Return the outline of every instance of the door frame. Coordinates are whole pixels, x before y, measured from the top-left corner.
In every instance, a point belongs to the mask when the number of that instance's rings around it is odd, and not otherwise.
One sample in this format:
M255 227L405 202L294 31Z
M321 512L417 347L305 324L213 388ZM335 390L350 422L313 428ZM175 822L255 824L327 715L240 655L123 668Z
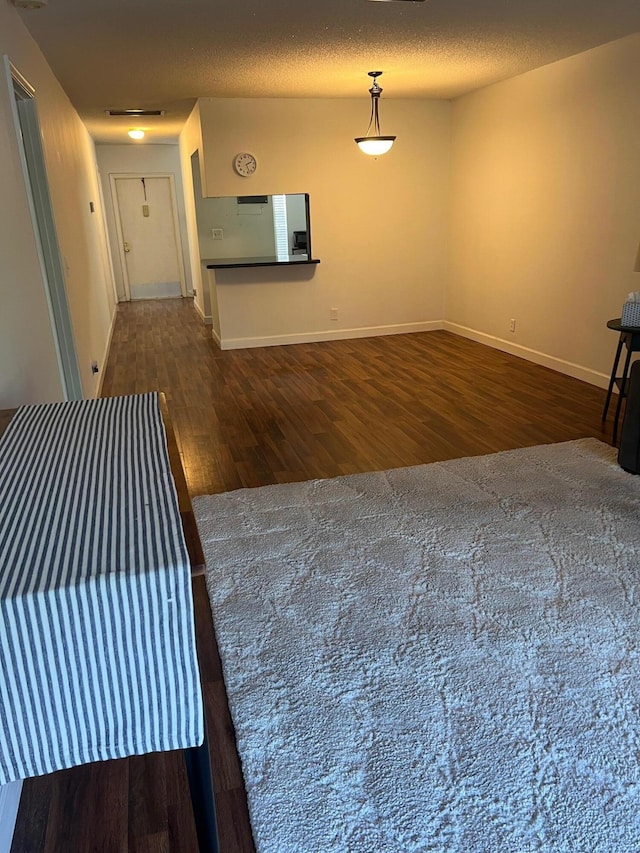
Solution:
M83 400L83 390L61 256L50 193L34 88L13 64L7 55L2 56L10 98L10 105L17 138L19 158L23 175L28 206L41 273L63 393L66 400Z
M163 172L137 172L133 173L109 173L109 177L113 210L118 244L118 252L126 301L131 301L131 292L124 248L124 239L118 199L116 181L120 179L167 178L169 182L174 233L178 258L178 267L179 271L181 296L187 297L186 277L184 262L182 241L180 231L175 186L175 177L173 173Z

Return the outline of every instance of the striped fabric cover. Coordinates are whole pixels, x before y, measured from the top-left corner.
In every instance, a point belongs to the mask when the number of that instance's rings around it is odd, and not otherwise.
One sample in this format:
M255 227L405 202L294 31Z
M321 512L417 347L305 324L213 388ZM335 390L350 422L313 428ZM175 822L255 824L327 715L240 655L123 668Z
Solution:
M0 784L87 762L199 745L203 738L202 700L195 646L190 570L157 394L22 407L12 420L0 443Z

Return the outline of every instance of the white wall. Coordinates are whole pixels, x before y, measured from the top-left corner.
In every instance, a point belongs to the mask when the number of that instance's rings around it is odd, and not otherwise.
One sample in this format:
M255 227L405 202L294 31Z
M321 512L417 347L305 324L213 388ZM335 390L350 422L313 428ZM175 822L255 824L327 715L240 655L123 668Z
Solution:
M286 198L286 207L289 242L289 250L292 254L294 241L293 234L294 231L305 231L307 227L306 220L306 212L305 197L301 194L289 195Z
M444 289L448 271L450 104L446 102L383 100L381 107L383 131L399 136L392 152L376 160L360 153L353 139L365 131L369 116L368 98L348 99L202 99L198 102L201 120L205 176L203 180L207 197L309 192L313 253L322 263L316 267L218 271L215 275L223 346L241 346L431 328L441 325ZM235 154L246 150L257 156L258 170L250 179L237 176L232 167ZM329 321L330 308L338 308L339 321Z
M492 86L455 101L453 107L451 276L446 298L447 327L599 384L606 384L617 337L604 326L609 318L619 317L626 292L640 289L640 275L631 273L640 236L640 100L637 83L640 78L640 35L634 35ZM509 333L509 319L516 318L516 334Z
M125 299L123 276L116 226L114 201L112 197L110 178L110 174L137 174L150 176L157 173L174 175L179 228L188 294L193 288L193 280L188 242L182 171L179 146L167 144L125 143L123 144L104 144L96 145L96 151L107 215L106 217L116 286L119 301Z
M198 174L194 179L194 188L200 255L202 259L241 258L275 256L276 248L272 196L265 196L266 203L238 204L237 196L209 198L203 197ZM306 230L306 210L304 194L286 195L286 205L289 251L291 255L293 240L293 230ZM222 229L223 239L213 239L213 229Z
M35 88L56 227L65 269L66 285L85 397L96 393L101 375L91 374L91 360L97 360L103 366L114 309L112 290L105 258L104 233L93 144L80 120L14 8L7 3L0 3L0 49ZM44 288L20 164L8 86L3 78L0 85L0 283L0 408L11 407L24 403L60 400L62 393ZM93 201L97 212L92 215L88 206Z
M265 196L266 203L238 204L236 196L228 197L203 198L198 178L194 184L200 255L204 259L238 258L275 256L276 248L272 196ZM293 230L306 230L306 210L304 193L285 196L289 253L292 254ZM213 229L222 229L223 239L213 239Z
M199 247L194 190L193 169L197 169L199 181L204 172L199 105L197 103L187 120L179 137L179 147L184 196L188 249L194 289L195 293L194 306L205 322L212 323L212 312L210 300L210 291L206 269L202 268L200 260L201 256Z
M275 244L272 198L268 197L265 204L238 204L237 197L203 198L196 193L196 204L199 242L201 256L205 259L270 256L275 255ZM223 229L223 240L213 240L212 232L213 228Z

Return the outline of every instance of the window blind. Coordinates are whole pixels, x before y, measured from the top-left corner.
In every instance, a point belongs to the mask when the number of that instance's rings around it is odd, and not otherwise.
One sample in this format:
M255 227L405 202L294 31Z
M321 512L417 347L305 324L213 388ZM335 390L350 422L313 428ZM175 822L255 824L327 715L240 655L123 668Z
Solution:
M290 254L286 204L286 195L272 195L272 203L274 226L275 237L276 257L278 261L284 261L288 260Z

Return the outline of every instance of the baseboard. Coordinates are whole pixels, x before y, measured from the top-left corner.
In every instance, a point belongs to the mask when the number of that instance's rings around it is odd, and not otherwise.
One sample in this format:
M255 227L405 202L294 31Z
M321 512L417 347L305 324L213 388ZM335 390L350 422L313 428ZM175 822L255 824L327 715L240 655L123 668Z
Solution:
M22 781L16 781L0 787L0 853L10 853L22 788Z
M106 366L108 361L112 339L118 311L118 305L116 304L111 322L103 355L102 360L99 364L99 379L95 395L97 399L101 396L106 370Z
M221 340L220 345L222 350L284 345L380 336L439 330L444 327L441 320L383 326L364 327L313 332L250 338L226 338Z
M480 343L500 350L581 380L601 388L608 388L609 376L585 367L515 343L448 321L444 321L443 326L445 330Z
M194 296L193 302L194 308L195 306L196 311L202 320L205 325L212 325L212 319L211 315L207 315L203 312Z
M216 330L212 325L212 337L219 349L223 349L222 345L221 338L219 334Z

